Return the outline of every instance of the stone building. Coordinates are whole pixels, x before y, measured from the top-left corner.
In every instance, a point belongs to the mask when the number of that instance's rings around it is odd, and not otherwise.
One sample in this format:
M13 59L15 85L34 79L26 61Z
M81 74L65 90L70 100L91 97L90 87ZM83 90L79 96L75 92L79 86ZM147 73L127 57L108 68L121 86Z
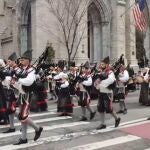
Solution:
M100 61L104 57L109 55L112 61L116 60L121 54L125 55L126 62L131 62L131 65L135 66L137 65L136 52L136 35L135 28L133 24L133 18L131 14L132 9L128 9L136 0L91 0L87 8L86 16L87 28L85 33L86 37L82 40L80 44L75 58L78 62L82 62L88 59L92 62ZM55 60L62 59L67 59L67 55L66 48L63 44L61 44L57 38L61 35L56 18L52 14L49 9L47 0L0 0L0 56L6 59L12 51L16 51L19 55L28 49L33 49L33 59L36 59L42 52L45 48L48 41L53 44L55 51ZM148 58L150 58L150 47L149 28L147 31L147 35L144 41L145 48L147 51Z

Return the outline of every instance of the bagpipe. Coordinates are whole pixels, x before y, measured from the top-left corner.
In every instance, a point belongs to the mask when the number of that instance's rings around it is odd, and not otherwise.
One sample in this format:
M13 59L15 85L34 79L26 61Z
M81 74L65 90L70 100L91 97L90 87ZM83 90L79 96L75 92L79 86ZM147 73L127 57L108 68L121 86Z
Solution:
M124 57L123 59L124 55L123 53L118 60L112 64L112 68L114 72L116 79L117 79L120 72L120 68L123 64L124 66Z

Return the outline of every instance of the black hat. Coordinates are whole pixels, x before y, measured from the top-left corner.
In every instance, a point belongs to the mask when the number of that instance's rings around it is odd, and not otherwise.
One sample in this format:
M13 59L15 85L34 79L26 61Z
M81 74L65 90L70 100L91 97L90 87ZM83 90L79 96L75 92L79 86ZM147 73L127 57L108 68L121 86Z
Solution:
M17 60L17 56L16 52L13 52L8 58L8 60L15 61Z
M124 60L123 56L124 58L124 54L123 54L120 56L119 63L123 65L125 64Z
M50 67L55 67L56 66L53 62L52 64L51 62Z
M110 62L109 56L106 57L101 61L104 62L105 64L109 64Z
M70 61L72 62L70 62L70 67L75 67L75 62Z
M25 58L31 60L32 58L32 50L29 50L25 51L21 57L21 58Z
M90 65L88 61L87 60L83 66L84 68L89 69L90 67Z
M62 71L64 68L65 64L63 60L59 60L58 62L58 66Z

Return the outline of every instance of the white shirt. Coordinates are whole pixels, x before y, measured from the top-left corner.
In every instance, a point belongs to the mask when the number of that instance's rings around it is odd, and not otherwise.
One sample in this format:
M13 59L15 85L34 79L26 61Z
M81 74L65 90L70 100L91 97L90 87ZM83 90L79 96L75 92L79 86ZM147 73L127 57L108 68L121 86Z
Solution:
M107 79L101 81L100 84L99 83L96 87L96 89L100 90L101 93L112 93L112 90L107 88L109 87L108 86L114 83L116 80L114 73L111 71L110 71Z

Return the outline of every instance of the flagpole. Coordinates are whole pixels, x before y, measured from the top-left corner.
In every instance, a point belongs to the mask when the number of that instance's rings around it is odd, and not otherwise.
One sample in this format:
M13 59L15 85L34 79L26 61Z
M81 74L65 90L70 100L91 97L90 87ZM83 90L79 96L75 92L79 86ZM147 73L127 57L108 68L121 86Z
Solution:
M136 2L135 2L125 10L120 16L121 17L123 17L128 11L129 10L131 9Z

